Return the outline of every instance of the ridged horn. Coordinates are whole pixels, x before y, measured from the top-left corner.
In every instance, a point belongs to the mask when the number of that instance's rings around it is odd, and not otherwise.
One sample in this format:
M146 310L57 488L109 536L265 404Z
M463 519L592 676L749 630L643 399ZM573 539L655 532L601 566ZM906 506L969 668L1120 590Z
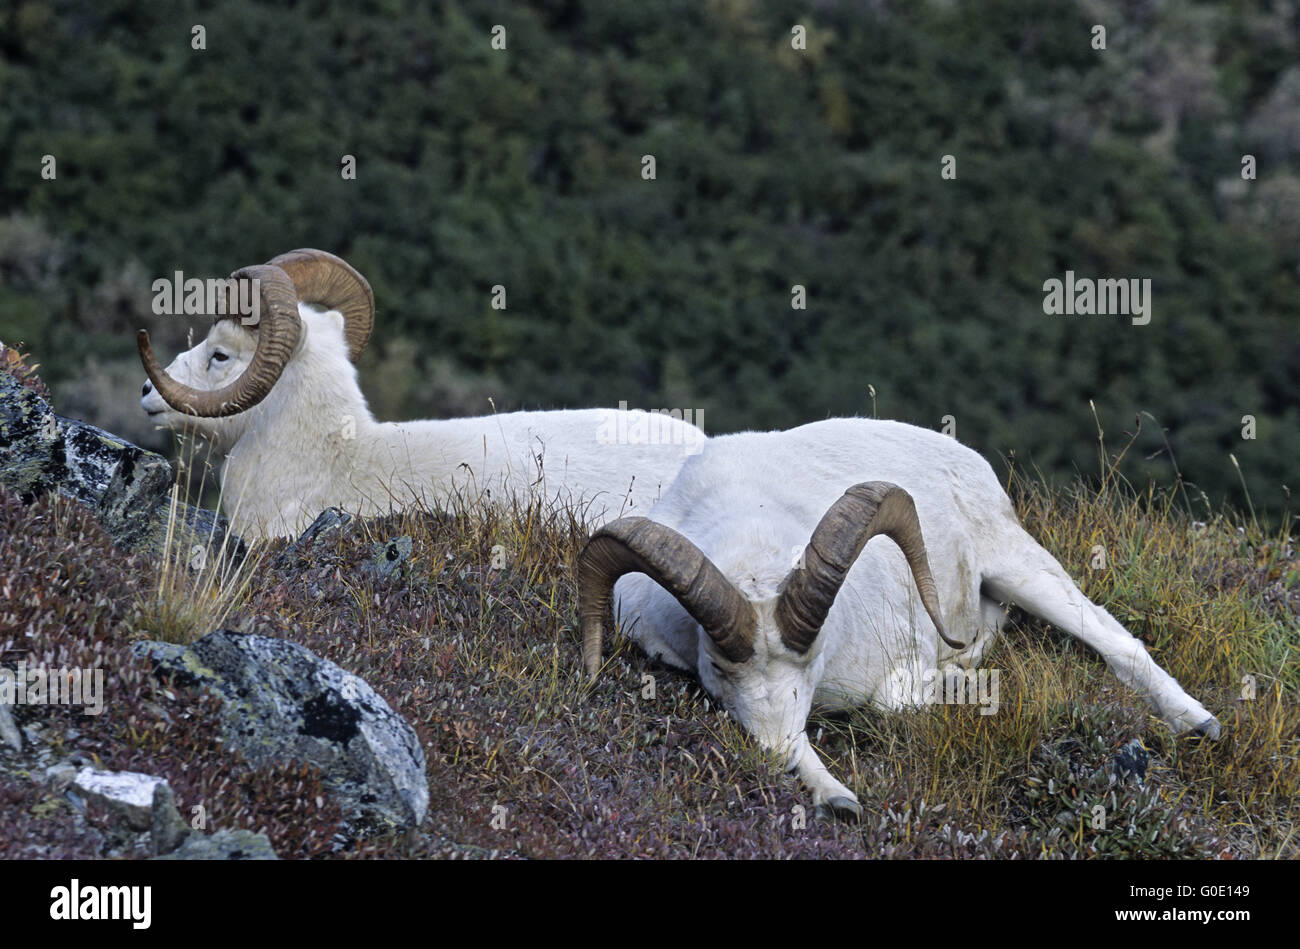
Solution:
M243 268L232 273L232 279L257 279L260 284L260 310L256 350L250 363L237 379L218 390L198 390L183 384L170 377L159 363L151 347L147 331L142 329L137 332L138 349L146 372L162 398L177 411L197 417L225 417L244 411L263 400L278 380L301 335L301 327L294 284L285 271L276 266L258 265ZM231 313L227 318L238 318L239 314Z
M775 617L784 645L802 654L812 646L847 575L866 543L877 534L887 535L903 550L926 610L944 641L954 648L964 648L966 644L949 639L942 621L936 586L929 567L919 521L911 495L896 485L878 480L852 486L828 510L815 529L805 549L802 566L794 567L781 583Z
M756 617L753 607L699 548L676 530L643 517L623 517L598 528L580 555L578 585L580 622L583 639L583 661L586 671L595 678L601 665L603 626L611 605L615 582L624 574L638 572L646 574L675 597L687 611L701 625L729 661L741 662L752 656Z
M345 321L344 328L351 361L355 363L367 344L373 330L375 310L374 296L368 281L354 268L341 258L318 249L304 248L287 252L272 259L268 264L282 268L294 283L300 302L319 305L342 312Z

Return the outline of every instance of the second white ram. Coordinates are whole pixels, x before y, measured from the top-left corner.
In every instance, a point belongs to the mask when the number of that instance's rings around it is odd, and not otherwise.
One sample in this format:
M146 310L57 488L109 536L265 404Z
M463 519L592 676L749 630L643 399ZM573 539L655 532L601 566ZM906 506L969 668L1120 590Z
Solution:
M810 744L804 727L813 704L837 710L869 702L892 710L919 705L944 669L976 666L1005 621L1004 604L1014 604L1076 637L1100 653L1116 676L1146 699L1172 728L1219 736L1219 724L1107 611L1086 598L1057 561L1024 530L988 462L947 435L897 422L838 418L790 430L714 437L691 459L648 517L622 517L595 532L580 559L579 596L585 670L595 677L601 665L602 629L614 601L624 630L652 656L698 675L703 687L764 746L776 751L814 793L814 804L852 815L861 812L855 794L829 774ZM894 543L865 545L875 534L886 534Z

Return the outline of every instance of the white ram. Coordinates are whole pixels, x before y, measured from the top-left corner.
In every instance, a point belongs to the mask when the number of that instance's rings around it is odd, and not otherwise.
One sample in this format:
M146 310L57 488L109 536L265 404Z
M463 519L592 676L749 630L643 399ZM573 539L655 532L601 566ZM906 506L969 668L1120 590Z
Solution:
M699 428L671 415L610 409L518 412L471 418L380 423L375 420L360 389L354 362L369 338L374 316L373 294L364 278L343 260L322 251L303 249L233 273L232 280L255 279L260 286L260 321L248 327L233 306L215 320L206 338L161 369L143 329L137 334L140 354L150 381L143 384L142 407L161 426L194 432L224 458L221 475L223 505L236 532L250 538L294 535L329 505L368 516L421 503L436 505L454 495L498 501L540 499L573 505L591 527L634 508L647 509L706 438Z
M855 794L831 776L810 745L804 728L813 704L834 710L869 703L892 710L920 705L936 680L977 665L1004 622L1008 602L1046 620L1100 652L1117 678L1140 693L1176 731L1192 729L1217 738L1220 726L1106 610L1088 601L1058 562L1022 528L993 471L979 455L946 435L897 422L839 418L776 433L747 433L711 438L646 517L623 517L596 531L580 558L579 590L584 666L594 678L601 665L601 638L614 600L623 629L652 657L697 674L703 685L763 746L776 751L814 793L814 803L843 814L861 814ZM886 534L895 543L864 546L874 534Z

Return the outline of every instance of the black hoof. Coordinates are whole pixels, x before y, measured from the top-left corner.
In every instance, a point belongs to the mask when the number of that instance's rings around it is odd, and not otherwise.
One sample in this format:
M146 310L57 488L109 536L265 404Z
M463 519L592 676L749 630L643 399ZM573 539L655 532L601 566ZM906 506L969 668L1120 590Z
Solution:
M849 822L855 822L861 820L862 808L858 802L850 798L842 796L831 797L827 802L818 806L816 812L818 817L825 818L831 817Z
M1215 717L1211 716L1210 718L1196 726L1193 730L1193 734L1198 736L1207 737L1213 740L1217 740L1221 734L1221 726L1219 722Z

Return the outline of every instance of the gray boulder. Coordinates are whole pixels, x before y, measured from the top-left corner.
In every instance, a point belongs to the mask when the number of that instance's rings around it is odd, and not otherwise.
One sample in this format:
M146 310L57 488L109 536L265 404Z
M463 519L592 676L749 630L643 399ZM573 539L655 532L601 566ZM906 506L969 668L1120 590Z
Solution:
M175 850L152 858L158 860L278 860L268 838L263 834L242 830L219 830L210 835L190 834Z
M7 372L0 371L0 461L0 481L21 496L26 504L52 490L95 507L124 458L129 458L133 465L151 456L166 465L165 459L137 447L99 428L56 415L46 401Z
M175 851L190 834L191 829L184 821L175 805L174 796L169 785L165 781L154 788L151 819L151 841L155 855L164 855Z
M326 782L340 802L352 831L361 834L417 827L427 813L428 797L425 756L414 730L364 681L288 640L223 630L207 635L190 646L145 642L134 645L135 654L151 659L156 673L168 675L177 686L202 685L223 698L223 733L226 741L256 766L292 760L311 763L322 770Z
M47 402L11 374L0 369L0 483L29 503L52 491L74 499L95 510L105 530L117 545L126 549L144 549L160 555L165 550L170 505L166 503L174 469L165 458L95 426L55 414ZM225 519L216 513L180 503L173 543L184 543L186 551L198 542L218 552L225 541L225 554L238 562L246 552L243 541L228 531Z

